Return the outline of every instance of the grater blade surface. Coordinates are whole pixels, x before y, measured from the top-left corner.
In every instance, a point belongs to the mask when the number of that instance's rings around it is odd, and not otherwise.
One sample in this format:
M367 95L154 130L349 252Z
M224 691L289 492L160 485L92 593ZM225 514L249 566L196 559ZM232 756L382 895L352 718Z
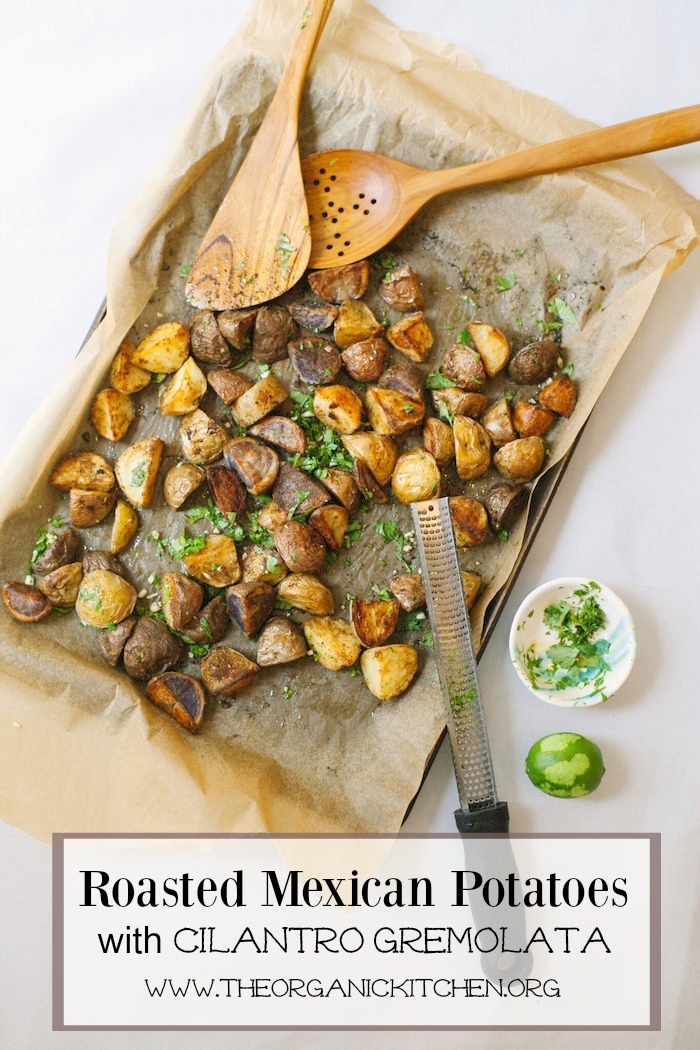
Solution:
M465 603L448 501L446 497L411 504L430 621L434 638L438 671L445 708L460 803L463 809L470 811L492 808L497 802L495 779L480 697L469 618Z

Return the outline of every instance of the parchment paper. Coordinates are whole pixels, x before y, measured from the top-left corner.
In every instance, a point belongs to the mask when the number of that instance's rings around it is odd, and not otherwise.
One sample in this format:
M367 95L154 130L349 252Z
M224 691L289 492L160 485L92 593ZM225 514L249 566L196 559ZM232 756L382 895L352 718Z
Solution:
M201 735L192 738L144 700L138 686L100 660L94 633L69 616L23 627L2 612L0 624L1 817L41 838L57 831L393 831L399 826L443 725L433 658L423 652L421 674L399 701L378 705L358 679L303 661L282 672L266 672L227 710L211 702ZM424 211L392 248L396 257L410 261L423 280L429 322L436 336L431 367L467 318L490 321L504 330L516 348L540 334L553 295L570 304L578 322L563 327L563 359L573 361L580 398L571 420L558 422L549 441L551 464L564 455L640 322L661 279L694 246L700 221L699 205L644 159L442 198ZM73 448L98 448L113 460L120 450L97 440L86 422L91 398L103 384L114 351L128 332L137 338L163 319L187 319L180 268L190 260L271 99L286 56L297 4L260 0L245 26L219 54L165 156L115 230L108 265L108 314L56 391L30 421L3 466L0 505L0 579L23 579L37 529L63 505L45 479L58 456ZM469 56L438 39L404 33L360 0L337 0L317 55L301 113L302 153L338 146L374 149L427 168L460 164L565 136L590 127L552 105L478 71ZM368 515L348 569L341 560L327 577L340 607L347 591L367 596L371 582L383 585L399 566L393 547L380 542ZM477 636L487 603L507 577L521 542L524 520L506 543L490 542L464 558L487 582L473 615ZM158 418L153 393L147 395L127 442L158 430L175 460L177 420ZM122 559L140 590L151 572L177 566L159 561L143 536ZM182 519L158 509L143 522L171 535L182 528ZM87 530L86 548L102 546L106 528ZM250 655L255 649L232 627L229 642ZM498 293L493 276L517 277L513 289ZM407 509L392 507L389 514L410 529ZM373 292L367 300L382 315L380 301Z

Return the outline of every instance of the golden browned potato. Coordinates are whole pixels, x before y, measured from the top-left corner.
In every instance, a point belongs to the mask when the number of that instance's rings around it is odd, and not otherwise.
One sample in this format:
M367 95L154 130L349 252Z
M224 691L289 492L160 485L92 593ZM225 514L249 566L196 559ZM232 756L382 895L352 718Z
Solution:
M365 303L349 299L342 302L337 318L334 324L334 340L340 348L344 349L356 343L382 334L383 328Z
M484 504L491 523L495 531L500 534L503 530L507 531L511 528L526 505L528 492L527 488L522 484L517 484L506 481L502 481L493 485L485 497Z
M361 298L367 289L370 269L368 260L361 260L348 265L330 268L309 274L308 279L310 287L320 298L330 302L340 304L347 300L355 300Z
M527 345L517 352L511 359L508 368L508 376L518 384L535 384L544 381L554 370L560 351L556 343L549 339L544 339Z
M382 373L377 385L383 388L395 390L407 395L410 399L421 401L425 399L425 378L423 372L417 365L405 362L393 365Z
M169 374L177 371L188 356L190 344L189 329L177 322L167 322L158 326L145 336L138 345L132 355L132 363L152 373Z
M261 631L258 639L257 662L260 667L290 663L306 656L307 646L303 633L297 625L287 618L275 617L267 622Z
M107 517L114 507L116 500L116 492L107 493L81 489L70 489L69 496L69 516L72 525L79 528L87 528L99 523Z
M38 588L18 581L8 581L2 587L2 598L4 604L13 618L19 622L28 623L37 622L51 613L53 607L47 597L40 592Z
M227 589L226 594L226 605L230 618L239 624L241 628L249 637L257 634L261 627L271 616L275 603L275 591L272 585L263 581L249 581L239 583Z
M485 541L489 534L487 511L479 501L466 496L456 496L449 499L450 511L456 543L461 547L470 547L478 545Z
M135 351L135 345L128 340L124 340L114 358L110 370L110 386L123 394L133 394L147 387L151 381L151 373L133 363L133 355Z
M341 356L336 347L328 340L319 336L308 336L289 343L287 348L291 363L302 382L311 385L333 382L341 368Z
M404 452L398 459L392 477L392 489L397 499L404 503L410 503L428 499L439 496L441 484L440 469L434 457L423 448L416 447Z
M165 415L185 415L197 408L207 389L207 379L191 355L171 377L165 386L160 398L160 412Z
M252 386L246 391L233 403L232 412L237 423L243 427L248 427L275 411L287 398L288 394L287 390L271 372Z
M491 461L491 441L488 433L479 422L468 417L460 416L455 416L453 427L457 472L462 480L473 480L483 475L489 468Z
M305 515L330 501L329 494L321 484L301 470L284 461L280 467L272 494L273 500L287 515L296 514Z
M131 632L123 648L123 661L126 672L133 678L140 681L145 681L172 668L182 659L183 647L181 641L170 632L165 623L150 616L141 616Z
M52 605L61 608L70 608L75 605L83 575L82 565L79 561L62 566L45 575L38 583L39 590L48 598Z
M277 589L278 597L293 608L318 616L331 615L334 611L334 601L332 593L324 584L313 575L294 572L281 581Z
M327 669L336 671L352 666L356 661L361 651L361 645L351 625L342 619L330 616L312 617L304 623L303 628L306 641L320 664Z
M515 406L513 413L513 426L519 437L543 436L553 423L556 415L551 410L540 405L525 401L520 401Z
M310 299L299 302L289 304L289 311L292 317L299 326L313 332L325 331L332 326L338 315L338 309L335 305Z
M369 502L377 504L383 504L389 502L389 497L365 464L356 459L353 463L352 471L353 477L360 492L362 497Z
M233 369L216 369L208 371L207 380L209 385L227 406L231 405L253 385L251 381Z
M225 535L209 534L205 540L205 545L202 549L186 555L183 560L187 573L199 581L211 587L225 587L239 581L241 575L236 546L233 539Z
M243 582L258 581L276 584L285 578L288 570L277 553L267 548L255 547L248 547L243 551L241 559L242 571L241 579Z
M409 613L426 605L426 598L424 586L421 574L417 572L405 572L395 575L389 582L389 588L403 610Z
M372 382L379 378L384 367L385 358L388 348L386 341L382 336L374 336L374 337L359 341L347 347L342 353L342 363L351 378L361 382Z
M110 541L110 553L117 554L126 548L133 538L138 528L139 520L136 512L129 504L122 500L117 500Z
M573 381L568 374L561 373L543 387L538 396L540 404L561 416L570 417L575 407L577 399L577 392Z
M316 510L310 515L309 522L321 536L331 550L338 551L342 549L349 522L349 513L344 507L332 504L328 504Z
M154 499L156 481L164 450L164 442L154 436L137 441L122 452L115 465L116 476L120 487L128 502L138 508L149 507Z
M218 313L217 322L221 332L229 344L239 351L249 349L252 345L252 337L256 316L258 311L257 307L234 310L229 310Z
M537 436L525 438L520 438L501 447L494 456L494 464L499 472L507 479L519 483L523 483L529 481L539 473L544 463L546 447L542 438Z
M195 616L201 608L204 597L204 590L198 583L179 572L166 572L162 578L160 589L163 615L169 627L176 631L181 631Z
M396 629L400 607L397 600L378 600L366 602L360 599L352 599L350 606L350 619L357 635L362 645L369 648L382 645L389 639Z
M425 422L423 429L423 441L424 447L435 459L439 466L445 466L451 462L455 455L455 443L452 429L445 421L431 416Z
M342 385L318 386L314 392L313 405L313 411L317 418L339 434L351 434L358 429L362 421L362 403L357 395L347 387Z
M409 687L418 669L418 652L413 646L398 644L391 644L365 650L362 654L360 664L365 683L376 698L382 701L390 700L399 696Z
M226 514L239 514L244 510L246 496L244 486L236 472L225 466L215 465L207 468L206 475L212 497L221 511Z
M287 358L287 342L294 339L297 333L296 325L285 306L269 303L259 307L255 321L253 340L253 348L252 355L255 361L263 363L272 363Z
M167 504L175 509L179 509L188 498L200 487L205 477L205 472L194 464L186 461L182 461L174 465L166 474L163 485L164 498Z
M477 419L482 415L487 403L486 395L473 392L463 391L456 387L432 391L432 398L435 408L442 418L444 411L446 416L453 417L459 415Z
M80 585L75 607L77 615L84 625L100 628L104 628L111 624L117 624L131 614L136 603L137 594L133 586L122 577L107 570L95 570L84 575Z
M219 696L233 696L251 683L257 674L258 668L256 664L249 660L242 654L228 646L217 646L204 657L201 664L201 671L204 684L209 691Z
M492 404L483 414L481 418L481 424L487 431L494 446L498 447L516 438L516 434L509 404L506 398L501 398Z
M475 602L481 587L482 581L480 575L463 569L460 573L461 577L466 606L468 610L472 608Z
M379 296L392 308L402 312L422 310L424 301L418 278L410 265L406 264L388 271L378 288Z
M306 448L306 436L299 424L284 416L269 416L249 428L248 432L249 436L259 438L268 443L276 446L291 454L303 454Z
M458 387L469 392L479 393L483 392L486 382L486 375L481 356L471 347L462 343L455 343L442 356L440 367L446 377L456 383Z
M345 435L341 438L344 445L351 455L369 470L380 486L384 486L389 482L396 464L398 454L397 449L391 438L371 432L362 432L353 434Z
M226 429L200 409L197 409L183 417L180 426L180 437L182 449L185 458L196 464L207 464L212 462L220 456L229 437Z
M202 684L195 678L187 674L176 672L167 672L149 679L146 689L146 696L154 705L165 712L184 728L193 733L197 732L203 722L206 698Z
M426 322L423 311L418 311L407 315L398 322L390 326L386 332L386 337L393 346L412 361L421 362L425 361L428 357L433 344L433 336Z
M135 411L131 398L115 389L108 388L99 391L93 401L90 412L91 419L97 433L102 437L111 441L120 441L128 430L135 416Z
M377 387L368 387L365 397L365 404L371 428L377 433L390 436L399 435L420 425L425 417L424 401L411 399L398 391Z
M226 367L231 363L232 357L229 347L221 332L214 314L209 310L204 309L195 311L191 318L190 325L191 353L200 360L208 364Z
M342 468L329 467L323 480L323 484L351 514L359 507L361 500L358 488L350 472Z
M85 452L67 455L55 465L49 477L50 483L64 492L74 488L95 491L108 492L115 488L116 482L114 472L108 462L101 456L95 453Z
M251 437L244 436L231 439L224 448L224 458L227 465L235 471L245 487L252 495L260 495L272 488L279 470L280 462L276 452L267 445Z
M467 328L477 351L480 355L487 378L491 378L504 369L508 363L510 356L510 347L506 336L499 330L490 324L479 322L472 322L467 324Z
M280 556L287 567L292 572L313 573L318 571L325 565L326 546L322 537L311 525L294 520L290 520L280 527L274 534L274 542Z
M271 499L258 513L258 524L269 531L273 532L288 520L288 513L278 506L275 501Z

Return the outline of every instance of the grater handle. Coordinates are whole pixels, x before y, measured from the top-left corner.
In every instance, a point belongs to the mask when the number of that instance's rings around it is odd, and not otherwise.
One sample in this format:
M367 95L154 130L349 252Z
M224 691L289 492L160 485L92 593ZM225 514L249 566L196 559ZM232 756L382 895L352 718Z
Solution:
M467 811L460 809L455 811L455 818L458 831L462 834L475 833L508 833L509 821L508 807L506 802L498 802L494 806L478 810Z

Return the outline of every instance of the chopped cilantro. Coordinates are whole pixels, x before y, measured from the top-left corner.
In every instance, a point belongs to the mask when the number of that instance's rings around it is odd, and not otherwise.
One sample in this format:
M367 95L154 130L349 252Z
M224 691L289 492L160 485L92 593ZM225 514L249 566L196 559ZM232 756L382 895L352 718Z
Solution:
M183 265L179 272L179 276L184 279L190 275L192 268L192 264L188 265Z
M511 272L509 276L505 277L500 275L495 275L493 279L497 292L504 292L510 290L518 284L515 272Z
M320 479L326 478L329 467L340 467L351 470L353 463L353 458L343 445L339 435L319 420L313 412L313 397L301 391L292 389L289 394L294 404L290 417L301 426L305 433L307 442L305 452L295 454L291 459L291 464Z
M391 591L387 587L379 588L377 584L373 584L371 589L376 598L381 601L393 601L394 599Z
M549 303L547 309L548 313L562 323L577 324L576 316L570 306L561 298L555 297Z
M435 372L428 375L425 382L426 389L430 390L434 390L457 387L456 383L446 377L438 366Z

